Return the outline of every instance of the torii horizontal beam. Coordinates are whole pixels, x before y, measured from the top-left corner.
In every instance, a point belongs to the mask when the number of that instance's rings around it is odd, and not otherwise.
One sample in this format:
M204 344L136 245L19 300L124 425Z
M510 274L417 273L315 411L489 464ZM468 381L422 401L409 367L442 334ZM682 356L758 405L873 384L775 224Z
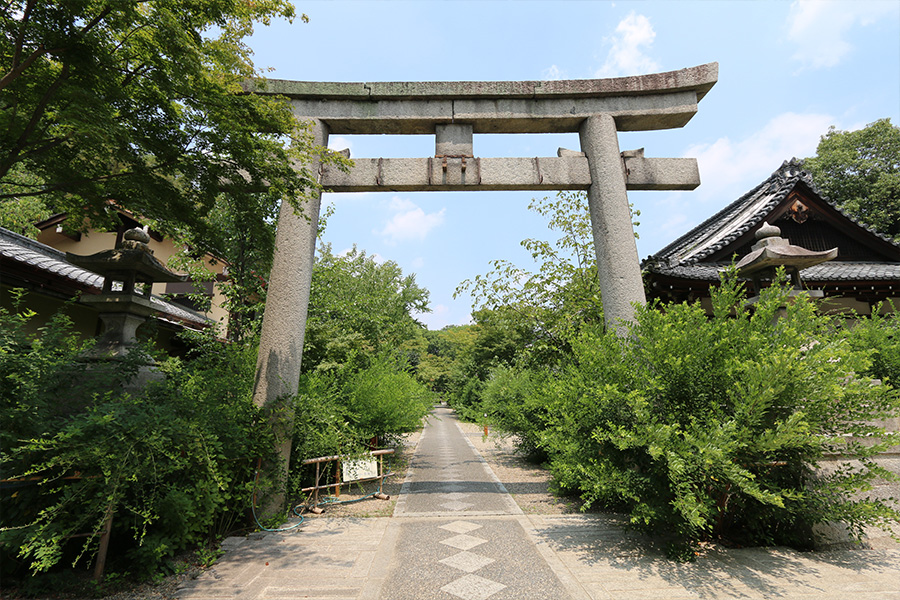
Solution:
M331 134L433 134L437 124L464 123L472 125L474 133L526 133L577 132L586 118L599 114L608 114L614 117L617 131L635 131L683 127L697 111L697 104L718 80L718 63L710 63L691 68L641 76L585 80L462 82L386 82L372 83L308 82L277 80L247 83L244 88L255 93L284 96L290 100L295 114L300 118L318 118L327 125Z
M321 182L326 190L338 192L407 191L564 190L587 190L591 184L588 160L585 156L561 156L526 158L372 158L354 159L354 165L348 173L332 167L324 169ZM624 156L627 190L693 190L700 184L699 172L696 160L691 158L646 158L639 156Z

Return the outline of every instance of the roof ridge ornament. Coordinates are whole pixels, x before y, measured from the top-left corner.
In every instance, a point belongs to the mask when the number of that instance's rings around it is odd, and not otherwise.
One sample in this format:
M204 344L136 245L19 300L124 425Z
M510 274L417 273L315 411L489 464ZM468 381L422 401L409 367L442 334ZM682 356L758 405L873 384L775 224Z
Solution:
M788 179L798 178L802 179L806 182L812 184L811 174L803 168L804 160L793 157L789 160L785 160L779 168L774 174L778 177L785 180Z

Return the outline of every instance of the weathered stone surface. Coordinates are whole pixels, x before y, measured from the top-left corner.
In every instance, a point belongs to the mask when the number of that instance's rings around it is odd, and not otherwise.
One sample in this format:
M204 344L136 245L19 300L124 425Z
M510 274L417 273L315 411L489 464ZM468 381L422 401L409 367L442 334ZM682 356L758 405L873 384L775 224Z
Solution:
M435 127L436 145L435 156L473 156L473 128L471 124L440 124Z
M657 158L629 157L624 157L627 178L626 186L628 190L692 190L700 185L699 167L695 158Z
M466 160L466 167L463 173L461 159L448 159L446 172L441 158L393 158L389 159L357 158L349 173L333 168L324 169L322 184L332 192L397 191L562 190L587 190L591 183L588 161L582 152L569 151L561 157L515 158L471 158ZM696 159L640 158L625 158L627 173L626 189L631 190L690 190L700 185Z
M713 62L696 67L660 73L637 76L582 80L556 80L539 82L535 89L535 98L554 95L563 95L572 97L583 96L617 95L634 95L656 93L663 90L669 92L692 90L696 92L698 100L702 99L717 81L718 75L718 63Z
M259 93L284 95L293 99L305 98L324 99L344 98L395 99L483 98L525 98L631 96L692 90L700 100L718 80L718 63L713 62L695 67L660 73L635 76L600 79L572 80L526 81L373 82L369 83L315 82L270 79L262 83L250 81L245 84L245 90Z
M597 114L613 114L618 131L646 130L681 127L696 113L698 103L715 83L718 75L717 62L688 69L641 76L604 79L537 82L533 81L485 82L391 82L369 83L305 82L270 80L262 84L247 83L245 89L288 97L297 116L303 118L319 118L327 124L333 134L433 134L436 125L462 122L472 125L474 133L521 133L576 132L587 117Z
M314 196L302 207L304 215L297 215L288 202L282 203L277 227L275 248L262 327L254 401L259 405L264 405L279 397L296 393L298 383L311 279L320 197ZM317 144L326 145L328 135L325 125L318 122L313 129ZM316 163L308 167L314 171L319 167Z
M618 131L633 131L683 127L697 111L697 96L693 90L653 95L538 99L526 98L470 99L443 100L435 99L356 101L341 99L329 100L300 98L291 101L293 113L300 119L319 118L328 124L330 132L334 134L433 134L437 125L461 122L472 125L474 133L545 133L576 132L587 117L598 114L614 115Z
M320 205L320 195L314 195L303 205L303 215L296 214L288 202L282 202L277 228L273 264L269 280L258 355L255 387L253 396L255 404L275 408L279 400L295 395L298 387L310 292ZM291 444L291 421L283 415L277 415L272 424L280 441L279 449L281 477L285 476L289 465ZM260 501L263 515L267 517L278 514L284 502L283 490ZM327 147L328 137L327 126L320 121L315 121L311 129L315 144ZM316 161L308 167L313 173L319 168Z
M292 110L299 119L317 118L328 124L330 133L335 134L434 134L436 125L443 123L450 124L453 120L453 102L449 100L426 100L404 101L391 100L375 101L354 101L343 99L300 99L291 101Z
M311 82L274 79L268 79L260 81L247 82L243 85L244 91L270 95L283 95L289 97L301 97L321 99L339 99L343 98L368 99L370 95L370 90L367 84L360 82Z
M618 131L625 131L683 127L697 111L697 97L695 91L687 91L638 96L578 97L574 98L556 97L537 99L462 99L453 102L453 119L473 124L475 133L525 133L570 132L578 131L584 119L597 114L609 114L615 117Z
M325 168L322 183L327 189L338 192L381 191L520 190L588 189L590 182L587 159L583 157L511 158L467 158L463 172L461 158L446 159L446 170L443 158L425 158L355 159L353 169L346 173L334 168Z
M642 304L646 302L626 189L625 163L620 154L615 123L611 115L599 115L586 120L580 132L581 145L588 158L592 182L588 192L589 205L599 278L604 307L604 317L608 326L615 327L622 335L624 331L623 321L632 321L634 317L633 303Z
M472 81L468 82L452 81L445 82L376 82L366 84L370 90L372 99L419 99L442 98L474 98L485 97L489 98L506 97L533 97L536 81Z

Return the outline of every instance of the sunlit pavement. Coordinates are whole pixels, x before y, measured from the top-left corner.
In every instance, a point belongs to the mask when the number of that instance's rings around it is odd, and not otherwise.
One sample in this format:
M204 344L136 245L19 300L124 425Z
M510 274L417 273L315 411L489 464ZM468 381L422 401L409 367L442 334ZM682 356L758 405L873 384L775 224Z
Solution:
M900 549L856 550L804 553L783 548L711 550L692 563L672 563L645 537L625 532L616 517L604 515L524 515L462 432L449 408L436 408L418 444L392 518L314 518L292 532L252 534L249 538L229 538L224 545L226 553L214 567L178 591L180 599L291 599L298 598L390 600L418 599L483 600L567 598L580 599L753 599L776 598L841 599L900 599Z

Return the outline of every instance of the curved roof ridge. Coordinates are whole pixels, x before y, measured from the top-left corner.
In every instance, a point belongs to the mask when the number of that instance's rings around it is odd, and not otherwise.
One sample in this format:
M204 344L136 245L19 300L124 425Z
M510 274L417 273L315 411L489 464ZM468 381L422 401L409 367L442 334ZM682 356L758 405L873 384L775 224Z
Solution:
M766 179L712 216L690 230L655 254L648 257L644 262L660 261L664 260L674 266L671 262L675 254L693 240L697 240L691 250L711 241L710 238L717 233L723 233L716 243L701 250L692 256L676 260L675 264L693 264L724 246L761 220L764 216L765 208L774 201L780 201L784 195L778 192L783 192L788 185L792 186L799 180L803 180L804 173L811 183L811 178L802 168L802 162L795 158L786 161ZM737 213L740 208L748 205L764 191L772 186L776 186L762 206L755 207L754 214L739 227L728 232L721 232L721 227L712 228L715 223L732 221L738 217Z
M827 205L862 229L899 249L900 249L900 242L889 236L878 231L871 226L860 221L828 197L820 190L813 180L811 174L804 169L801 174L807 177L802 177L802 181L809 187L810 191L816 195ZM802 168L803 161L798 161ZM795 157L792 161L797 161Z

